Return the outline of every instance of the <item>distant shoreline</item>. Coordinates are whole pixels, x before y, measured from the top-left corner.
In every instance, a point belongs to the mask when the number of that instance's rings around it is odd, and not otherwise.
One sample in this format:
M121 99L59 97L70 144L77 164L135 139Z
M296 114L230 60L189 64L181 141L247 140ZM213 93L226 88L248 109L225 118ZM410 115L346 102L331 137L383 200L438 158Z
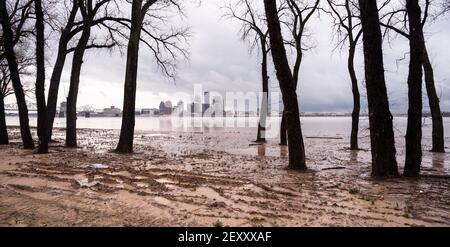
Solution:
M301 113L300 116L303 117L352 117L352 113ZM260 117L255 115L241 115L237 116L217 116L213 117L201 116L181 116L178 118L235 118L256 117ZM169 117L173 117L170 115L136 115L136 117L141 118L152 118ZM120 118L123 116L92 116L91 118ZM399 113L397 114L391 114L395 117L407 117L407 113ZM431 113L423 113L421 117L427 118L431 117ZM450 117L450 112L443 112L443 117L446 118ZM6 117L18 117L18 114L6 114ZM366 113L359 115L359 117L367 117L370 116ZM29 114L29 117L37 118L37 114ZM274 116L267 116L270 117L281 117L281 115L276 115ZM86 118L83 116L78 116L78 118ZM66 118L64 117L55 117L58 118Z

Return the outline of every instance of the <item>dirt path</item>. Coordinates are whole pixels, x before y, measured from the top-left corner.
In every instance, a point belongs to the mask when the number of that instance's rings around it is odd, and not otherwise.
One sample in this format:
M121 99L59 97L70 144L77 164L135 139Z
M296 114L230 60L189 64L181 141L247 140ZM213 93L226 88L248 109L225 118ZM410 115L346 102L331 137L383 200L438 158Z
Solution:
M168 138L164 135L142 135L136 142L137 155L118 155L107 151L115 145L105 140L114 140L116 132L80 130L82 149L66 149L54 144L49 155L37 155L20 149L17 143L0 147L0 225L5 226L209 226L218 221L227 226L450 226L450 180L425 178L414 180L401 179L378 181L370 179L370 167L367 161L367 150L355 153L345 150L339 140L309 140L307 144L316 146L321 142L321 148L309 153L310 173L300 173L285 170L286 158L282 155L274 156L235 154L210 149L204 145L205 137L187 135ZM183 143L193 143L202 148L172 152L166 150L165 146L182 146ZM206 141L214 143L214 136Z

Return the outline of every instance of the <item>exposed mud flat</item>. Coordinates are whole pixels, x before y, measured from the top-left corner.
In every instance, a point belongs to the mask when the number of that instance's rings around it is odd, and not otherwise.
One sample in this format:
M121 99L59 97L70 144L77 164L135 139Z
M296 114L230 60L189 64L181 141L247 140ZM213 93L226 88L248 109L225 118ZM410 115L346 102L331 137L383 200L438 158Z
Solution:
M253 133L226 132L216 133L170 133L146 132L136 133L136 155L119 155L111 152L118 138L118 131L98 130L79 130L79 149L67 149L63 147L63 130L57 130L50 154L37 155L30 151L20 149L18 129L11 129L13 142L9 145L0 147L0 225L5 226L210 226L219 219L225 226L450 226L450 179L436 178L374 180L370 178L370 164L369 139L363 135L360 141L364 150L356 152L347 150L347 138L305 138L309 171L305 173L286 170L287 162L287 150L272 140L264 145L252 145ZM424 151L423 174L450 175L450 154L434 154ZM404 151L398 147L398 162L402 166ZM426 149L430 139L424 139ZM396 143L402 146L402 137Z

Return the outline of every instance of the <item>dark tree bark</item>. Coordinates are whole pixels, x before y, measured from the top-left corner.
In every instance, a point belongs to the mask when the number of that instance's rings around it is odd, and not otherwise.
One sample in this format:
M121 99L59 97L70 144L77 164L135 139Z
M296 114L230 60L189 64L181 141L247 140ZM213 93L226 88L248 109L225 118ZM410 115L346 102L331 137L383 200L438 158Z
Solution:
M410 33L410 37L409 41L410 45L410 56L408 82L408 99L409 103L406 139L406 155L404 171L404 176L411 177L415 177L419 176L422 157L421 141L422 137L421 123L422 117L422 71L423 41L421 19L421 11L418 0L406 0L406 6Z
M283 146L287 146L287 126L286 122L285 111L283 110L280 126L280 145Z
M255 4L256 2L252 0L240 0L232 4L231 1L229 6L225 7L227 13L226 16L241 23L241 27L240 31L242 34L242 38L244 41L248 41L252 43L250 50L257 49L261 52L262 59L261 64L261 72L262 92L261 105L259 113L259 118L256 142L261 143L266 142L266 123L268 112L268 103L269 99L268 95L269 91L269 80L267 64L267 60L270 49L268 45L268 37L267 24L264 13L259 12Z
M25 149L34 149L34 144L30 130L29 125L28 109L26 103L25 96L19 74L17 61L13 46L13 34L5 1L0 1L0 20L2 27L3 31L3 35L4 55L8 62L8 66L10 71L12 84L15 94L19 112L20 128L23 145Z
M351 81L352 87L353 101L352 120L352 124L350 142L350 150L359 150L358 143L359 120L360 114L360 95L358 87L358 82L355 71L354 66L354 61L356 46L356 42L350 45L348 61L348 69Z
M133 153L133 145L135 121L135 102L136 98L137 76L138 65L139 47L143 15L141 12L142 0L133 0L132 7L132 14L130 35L128 44L127 59L124 92L123 114L120 137L116 152L123 153Z
M288 0L284 3L288 4L284 8L288 9L292 18L291 23L289 23L289 30L292 36L294 49L296 54L294 65L292 69L292 74L294 85L295 91L297 88L300 72L300 68L302 61L304 48L303 47L302 40L304 33L305 28L308 21L317 9L320 2L320 0L316 0L311 7L308 3L301 2L294 0ZM286 119L286 113L287 112L283 111L280 127L280 145L286 146L288 141L287 129L288 122ZM305 4L305 6L301 5Z
M38 149L38 153L48 153L47 123L46 116L45 89L45 52L44 19L44 15L42 9L42 4L41 0L35 0L36 28L36 84L35 89L38 117L37 129L39 141Z
M342 45L347 39L349 44L349 51L347 65L352 87L353 102L352 119L352 125L350 139L350 150L359 150L358 143L359 119L360 113L360 96L357 77L355 72L354 61L356 48L362 31L354 32L359 29L360 23L355 23L359 18L355 12L354 8L354 0L337 1L331 0L326 0L331 9L331 14L337 27L337 32L338 36L342 35L341 39Z
M74 25L75 17L79 7L77 0L74 0L70 14L66 25L62 31L59 40L57 55L50 81L47 103L47 113L48 127L48 131L47 135L48 141L51 141L52 133L53 126L56 113L58 96L60 82L67 54L68 43L72 35L71 31Z
M89 21L86 22L83 31L74 52L72 66L70 81L70 86L67 101L66 129L66 147L73 148L77 148L77 142L76 125L77 115L76 111L78 91L80 79L81 70L84 56L87 45L89 41L91 30L91 26Z
M95 1L97 2L79 0L78 4L79 6L83 21L81 26L77 28L82 29L80 39L79 39L76 47L70 50L74 51L70 81L70 86L67 101L66 130L66 147L73 148L77 147L77 136L76 125L77 115L76 110L78 93L79 89L80 77L85 51L89 48L111 48L116 44L92 44L88 45L90 39L92 26L102 23L107 20L120 19L118 18L108 17L108 10L104 10L106 16L95 20L97 13L102 6L106 6L112 1L110 0ZM112 32L112 29L107 31ZM104 27L108 27L105 24ZM75 33L76 31L71 32Z
M291 169L306 170L305 152L300 121L298 102L294 80L289 66L281 30L278 14L276 0L264 0L266 14L268 25L272 56L280 86L285 107L285 112L287 125L289 157L289 168Z
M429 18L429 14L428 14L432 1L427 0L425 3L424 12L421 18L421 26L420 31L422 38L422 65L424 70L426 91L427 91L429 105L432 118L432 152L445 152L444 135L442 112L441 112L439 99L436 92L433 68L428 55L426 44L423 32L424 26ZM396 14L406 12L406 9L401 9L397 10L393 10L384 16L389 16L387 23L380 23L385 27L403 36L408 39L411 39L411 35L404 31L407 27L405 18L401 17L395 17ZM402 25L395 26L389 21L401 18L404 20L396 22ZM446 10L445 9L439 14L443 14ZM420 8L420 1L419 6Z
M4 98L1 94L0 96L0 145L2 145L9 144L9 140L7 130L5 115L4 100Z
M372 161L372 176L377 177L387 177L398 176L398 169L396 159L396 153L394 135L393 131L392 116L390 112L384 74L382 47L382 38L376 1L370 0L359 0L359 5L361 13L361 18L363 34L365 73L369 113L371 145Z
M425 42L422 37L423 43L423 48L422 59L425 78L425 83L432 120L432 152L445 152L444 133L443 120L439 99L436 92L434 77L434 72L428 54Z
M266 142L265 134L266 128L266 122L268 110L268 101L269 85L268 87L269 81L267 65L267 54L266 41L266 37L260 37L261 41L262 63L261 62L262 80L262 84L263 96L261 104L260 113L260 117L258 127L257 139L256 142Z

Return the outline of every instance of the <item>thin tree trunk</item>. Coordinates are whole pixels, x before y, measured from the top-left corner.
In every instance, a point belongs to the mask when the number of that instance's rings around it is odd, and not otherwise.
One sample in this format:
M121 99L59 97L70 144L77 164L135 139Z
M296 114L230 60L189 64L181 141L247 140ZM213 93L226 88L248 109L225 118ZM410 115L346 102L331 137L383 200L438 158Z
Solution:
M73 55L72 67L70 81L70 86L67 101L66 129L66 147L73 148L77 148L77 133L76 129L77 111L76 113L77 99L79 86L81 70L85 51L90 37L91 29L90 19L84 24L84 28L79 41Z
M10 144L9 143L9 141L7 129L5 115L4 101L4 97L1 95L0 96L0 145Z
M444 133L442 112L441 112L439 99L436 91L434 77L434 72L428 54L424 39L423 40L423 48L422 59L425 78L425 82L432 119L432 152L445 152Z
M283 110L280 126L280 145L283 146L287 146L287 126L286 122L285 111Z
M48 153L47 123L46 118L45 91L45 54L44 50L45 45L44 28L44 15L42 9L42 5L41 0L35 0L36 24L36 84L35 88L38 117L37 129L39 141L38 152L41 153Z
M135 107L136 93L137 77L138 61L140 37L142 22L142 16L141 12L142 0L134 0L132 4L132 18L129 42L128 45L126 70L124 90L124 94L123 113L120 137L116 152L123 153L133 153L133 144L135 121Z
M359 118L360 114L360 95L358 87L358 83L354 67L354 59L355 55L356 43L350 45L348 61L348 69L352 85L353 103L352 120L352 124L350 142L350 150L359 150L358 143Z
M29 125L28 109L26 103L25 96L22 85L18 69L18 66L13 46L13 34L10 23L5 1L0 1L0 21L2 25L3 33L3 37L4 55L7 60L12 82L13 87L15 94L19 112L20 128L23 145L25 149L34 149L34 144L30 130Z
M422 49L423 45L422 37L421 12L418 0L406 0L406 7L409 21L410 39L410 57L408 81L408 99L409 103L406 139L406 155L404 171L404 176L411 177L415 177L419 176L422 157L421 141L422 135L421 125L422 115L422 63L421 59L423 55Z
M398 169L396 159L396 153L394 135L393 131L392 116L390 112L385 81L384 72L382 48L382 39L379 21L378 10L376 1L370 0L359 0L359 4L361 13L361 19L363 34L365 69L365 73L369 113L372 161L372 176L377 177L387 177L398 176Z
M280 86L285 107L285 112L287 125L289 157L289 168L291 169L306 170L305 152L301 128L298 103L294 80L290 70L283 41L276 3L276 0L264 0L265 9L267 20L272 51L272 56L276 71L276 73Z
M262 54L262 62L261 66L262 74L262 84L263 94L260 111L260 117L258 127L257 140L255 141L260 142L266 142L265 134L266 128L266 122L268 110L268 91L269 93L268 85L268 81L269 79L267 69L267 52L265 46L266 46L265 41L265 39L261 38Z
M66 27L62 31L59 40L57 55L50 81L48 96L47 101L47 109L48 130L47 137L49 142L51 141L52 133L53 126L56 113L59 88L61 78L67 54L67 49L70 33L74 24L75 17L78 9L78 1L74 0L73 3L69 18Z

